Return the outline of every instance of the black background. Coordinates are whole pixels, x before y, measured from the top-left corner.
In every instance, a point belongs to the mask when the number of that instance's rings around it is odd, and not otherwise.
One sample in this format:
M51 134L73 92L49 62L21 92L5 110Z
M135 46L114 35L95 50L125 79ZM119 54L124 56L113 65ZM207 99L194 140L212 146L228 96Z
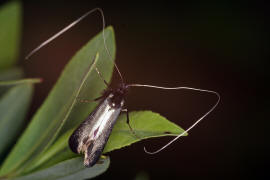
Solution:
M267 130L269 126L269 106L267 84L267 64L269 49L268 5L260 1L253 2L243 1L227 1L192 3L186 0L180 3L160 1L119 1L23 1L24 12L23 23L23 38L20 64L24 67L27 77L42 77L44 82L36 86L36 90L31 111L29 116L35 112L47 95L71 56L85 43L101 30L101 20L97 12L33 56L29 63L22 58L39 44L87 11L100 6L104 11L107 25L113 25L116 34L117 52L117 57L116 61L124 77L128 83L138 83L165 86L188 86L198 88L214 90L221 94L221 101L216 110L212 113L193 130L188 137L184 137L157 155L144 154L143 145L153 151L168 142L171 138L162 138L144 141L110 153L111 163L109 170L96 179L133 179L142 172L151 179L170 179L227 178L234 179L242 177L254 177L262 179L270 178L268 171L269 167L269 151ZM206 94L187 91L162 91L151 89L137 88L130 91L127 104L130 111L149 109L159 113L181 126L186 128L207 111L216 100L214 96ZM114 84L118 79L114 73Z

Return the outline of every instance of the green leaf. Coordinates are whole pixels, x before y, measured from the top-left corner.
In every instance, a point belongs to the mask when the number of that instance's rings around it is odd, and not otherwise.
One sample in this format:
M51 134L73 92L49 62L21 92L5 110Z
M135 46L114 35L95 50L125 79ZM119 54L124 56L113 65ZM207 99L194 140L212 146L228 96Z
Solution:
M79 51L75 55L65 68L57 82L43 104L34 116L31 122L13 149L4 163L0 171L0 175L5 175L10 177L17 176L22 173L24 169L31 168L32 161L48 149L57 138L71 128L75 128L78 124L84 120L90 112L94 109L97 104L96 102L85 104L77 103L77 98L89 99L91 100L97 98L105 87L104 83L99 77L95 71L96 66L108 82L111 77L113 69L113 64L104 48L102 33L100 33L90 41ZM112 27L106 28L104 33L109 50L113 58L115 57L115 41ZM97 53L99 53L99 59L95 58Z
M19 79L23 78L23 70L21 68L17 67L11 67L13 68L9 68L4 70L0 72L0 83L3 82L5 83L7 81ZM11 86L1 86L0 84L0 96L4 94L10 87Z
M22 78L24 73L23 74L23 69L18 67L11 67L13 68L6 69L1 71L0 74L0 81L14 80Z
M130 124L136 135L136 136L132 133L128 126L126 122L126 115L121 115L117 121L114 127L107 143L103 152L105 153L117 149L130 145L141 140L154 137L169 136L176 136L185 131L175 124L169 121L157 113L154 113L150 111L137 111L129 113L130 119ZM139 138L135 137L138 136Z
M126 115L121 115L117 121L115 125L105 148L103 152L104 153L127 146L131 144L139 141L145 139L153 137L170 136L176 136L185 131L179 127L165 118L156 113L149 111L137 111L130 113L130 123L137 136L138 136L142 139L138 139L130 130L126 122ZM49 148L47 152L42 155L32 166L33 170L36 168L40 169L67 159L75 156L69 148L67 143L69 138L73 131L69 130L63 135Z
M109 156L104 159L101 160L103 161L96 164L96 165L90 168L85 168L83 164L83 160L81 157L77 157L72 159L64 161L53 166L49 168L24 176L16 178L15 180L31 180L35 179L42 180L49 180L47 179L54 180L75 180L73 179L80 180L92 178L93 178L101 174L107 170L109 166L110 162Z
M72 129L68 131L60 137L58 139L45 153L42 153L36 161L32 163L31 168L32 169L28 169L28 171L32 171L38 169L42 169L50 166L73 157L77 156L77 154L74 154L69 148L67 143L70 136L73 132L73 129Z
M11 88L1 97L0 102L0 115L1 113L0 122L0 158L1 160L6 153L6 152L15 141L16 137L20 134L22 129L24 126L24 122L25 116L31 100L33 92L33 85L30 83L26 83L24 84L18 85Z
M19 53L20 36L21 30L21 5L20 1L12 1L5 4L1 7L0 8L0 61L0 69L3 69L11 66L15 64L17 58Z
M31 78L27 79L16 80L4 81L0 81L0 86L7 86L16 85L28 83L37 83L41 82L41 79L37 78Z

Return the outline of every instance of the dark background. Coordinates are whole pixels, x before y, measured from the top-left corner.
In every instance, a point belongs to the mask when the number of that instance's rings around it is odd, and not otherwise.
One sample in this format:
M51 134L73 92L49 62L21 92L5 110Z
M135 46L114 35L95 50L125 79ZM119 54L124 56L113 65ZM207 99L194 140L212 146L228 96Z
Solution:
M86 12L96 7L101 7L104 11L107 25L113 25L115 30L117 46L117 63L127 83L138 83L165 86L188 86L198 88L214 90L221 94L221 101L216 110L212 113L193 130L188 137L184 137L157 155L144 154L143 145L150 150L155 150L168 142L171 138L162 138L143 141L128 147L110 153L111 163L109 170L97 179L133 179L142 172L151 179L170 179L227 178L234 179L242 177L254 177L262 179L270 178L269 171L269 151L267 130L269 126L268 116L269 103L267 87L267 68L266 63L269 56L269 32L267 11L269 10L267 4L257 1L252 2L244 1L231 2L227 1L192 3L186 0L180 3L152 1L119 2L115 1L24 1L23 35L21 57L21 65L25 67L26 77L42 77L45 81L37 86L30 116L38 108L59 76L61 71L72 55L85 43L101 30L101 19L97 12L33 56L29 63L22 59L31 50L65 26ZM207 111L216 100L212 95L187 91L161 91L153 89L135 88L129 94L127 104L130 110L152 110L161 114L182 127L186 128ZM114 84L118 79L114 73Z

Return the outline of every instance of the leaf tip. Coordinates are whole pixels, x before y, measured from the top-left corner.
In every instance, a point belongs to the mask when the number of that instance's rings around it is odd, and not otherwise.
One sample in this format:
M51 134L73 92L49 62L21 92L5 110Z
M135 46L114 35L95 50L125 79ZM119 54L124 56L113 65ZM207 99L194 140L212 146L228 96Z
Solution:
M114 33L114 30L113 25L112 27L111 25L106 28L106 29L113 32L111 33Z

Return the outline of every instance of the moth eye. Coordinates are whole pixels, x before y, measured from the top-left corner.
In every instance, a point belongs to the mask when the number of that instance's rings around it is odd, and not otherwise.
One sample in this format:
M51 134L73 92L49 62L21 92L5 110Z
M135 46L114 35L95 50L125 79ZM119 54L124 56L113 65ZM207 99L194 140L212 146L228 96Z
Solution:
M110 93L109 98L111 98L115 95L111 94Z
M112 103L112 107L115 107L115 103Z

